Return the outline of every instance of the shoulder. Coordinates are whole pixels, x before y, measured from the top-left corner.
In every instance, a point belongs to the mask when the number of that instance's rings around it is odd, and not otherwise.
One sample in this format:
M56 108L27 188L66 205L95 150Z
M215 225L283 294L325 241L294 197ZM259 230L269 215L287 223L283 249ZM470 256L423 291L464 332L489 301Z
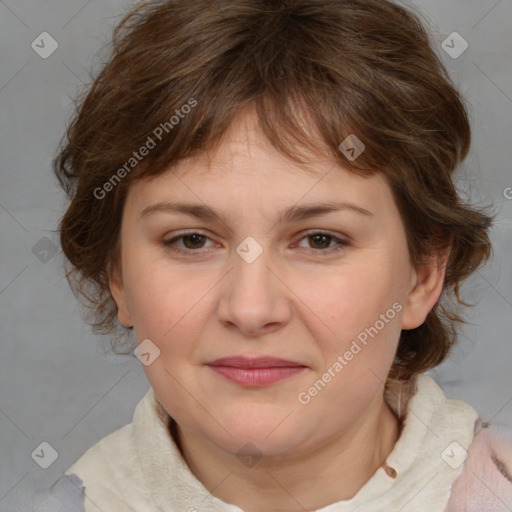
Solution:
M105 510L134 510L129 505L131 499L136 500L140 497L141 489L145 482L140 463L137 448L132 437L132 424L128 424L102 438L84 453L65 471L65 475L76 475L83 482L85 497L85 511L106 507ZM46 512L45 508L40 512ZM47 512L54 512L52 509Z
M53 484L50 489L38 492L34 497L31 512L85 512L84 504L85 500L85 489L81 480L76 474L70 474L62 477Z
M110 479L128 459L134 458L134 446L132 436L132 425L128 424L107 435L86 450L65 472L66 476L74 472L87 486L92 480L101 481Z
M480 512L484 511L509 512L512 508L512 429L502 425L493 425L478 420L475 429L475 436L469 448L462 472L453 485L447 512Z

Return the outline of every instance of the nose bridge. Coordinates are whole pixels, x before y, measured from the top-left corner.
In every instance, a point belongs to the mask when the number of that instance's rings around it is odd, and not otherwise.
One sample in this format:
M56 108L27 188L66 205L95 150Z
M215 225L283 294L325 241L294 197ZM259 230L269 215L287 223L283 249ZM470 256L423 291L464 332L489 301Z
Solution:
M263 238L258 241L253 237L247 237L236 249L233 260L232 270L224 287L219 306L220 319L236 325L242 331L253 334L268 324L283 324L289 315L288 309L281 282L275 274L274 265L271 250L264 242Z
M233 265L232 281L231 285L237 289L246 290L253 293L259 293L270 284L269 274L272 275L270 270L271 262L271 251L268 245L262 237L256 238L252 236L248 236L236 247ZM237 281L240 286L237 285Z

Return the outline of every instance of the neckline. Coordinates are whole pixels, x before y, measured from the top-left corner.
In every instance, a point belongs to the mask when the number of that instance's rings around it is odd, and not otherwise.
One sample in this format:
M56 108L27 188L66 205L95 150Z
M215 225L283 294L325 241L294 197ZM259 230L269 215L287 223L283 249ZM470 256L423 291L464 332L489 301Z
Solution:
M405 496L413 496L420 491L412 474L421 473L427 480L437 478L442 480L443 485L436 485L422 492L423 497L441 506L449 494L448 490L460 471L450 468L440 457L431 455L442 452L456 436L459 443L467 450L474 436L474 424L479 415L469 404L456 400L448 400L442 390L432 378L424 374L419 374L417 386L407 382L400 401L396 383L386 389L385 400L396 414L401 400L400 433L392 451L385 462L361 488L352 499L333 503L316 512L350 512L361 507L373 512L381 509L375 507L384 496L393 506L401 503ZM233 512L243 512L237 505L226 503L212 495L192 473L181 453L177 431L172 424L172 420L159 404L151 388L148 393L148 398L134 418L137 449L145 476L157 506L168 507L170 502L176 506L188 508L197 496L202 496L201 505L212 511ZM415 392L409 396L405 393L406 388ZM426 446L429 452L423 453ZM422 512L428 509L420 508Z

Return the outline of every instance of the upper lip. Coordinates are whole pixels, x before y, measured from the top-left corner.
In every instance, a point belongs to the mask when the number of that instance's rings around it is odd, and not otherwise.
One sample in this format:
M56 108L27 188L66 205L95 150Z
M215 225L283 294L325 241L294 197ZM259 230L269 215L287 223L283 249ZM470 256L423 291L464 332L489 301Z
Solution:
M301 367L306 366L300 363L288 360L267 356L257 357L235 356L233 357L226 357L207 362L206 365L213 366L225 366L239 368L260 368L283 367Z

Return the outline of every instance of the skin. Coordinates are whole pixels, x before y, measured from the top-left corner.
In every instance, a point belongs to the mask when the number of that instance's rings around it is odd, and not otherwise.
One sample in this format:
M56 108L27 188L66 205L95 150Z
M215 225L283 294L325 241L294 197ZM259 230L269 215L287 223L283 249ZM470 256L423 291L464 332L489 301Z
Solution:
M384 384L395 353L401 329L412 329L422 324L442 292L446 256L430 259L428 264L416 269L411 265L402 221L386 180L378 173L368 178L350 172L321 155L313 155L307 169L281 155L262 135L250 110L237 117L218 149L184 160L159 176L139 182L130 188L123 213L121 235L121 268L113 271L110 284L121 324L134 327L137 343L149 338L162 353L144 370L161 404L178 424L179 440L191 471L215 497L249 511L291 511L316 509L353 497L385 461L399 436L399 422L383 398ZM232 383L204 364L217 358L243 354L249 356L268 355L296 361L308 367L298 374L265 387L251 388ZM371 326L398 301L403 307L306 406L298 402L298 393L309 390L366 327ZM278 224L278 213L290 206L344 200L370 211L370 216L346 209L286 224ZM145 208L160 202L177 200L205 204L223 215L223 221L206 220L164 210L140 215ZM235 250L248 235L255 239L264 252L249 264ZM236 457L240 449L250 441L260 461L250 467ZM163 243L196 229L205 237L180 238L168 247ZM350 242L348 246L338 245L336 237ZM176 254L170 247L181 248L187 254Z

